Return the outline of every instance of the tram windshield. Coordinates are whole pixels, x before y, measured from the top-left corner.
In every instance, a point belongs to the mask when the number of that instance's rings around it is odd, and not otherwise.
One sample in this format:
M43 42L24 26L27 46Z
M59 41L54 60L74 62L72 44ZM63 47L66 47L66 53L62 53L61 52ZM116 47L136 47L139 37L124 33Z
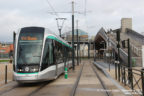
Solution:
M19 36L18 46L17 57L17 64L39 64L40 62L41 55L42 49L43 40L44 34L44 28L43 30L39 29L35 30L30 29L28 30L26 29L24 30L25 29L21 30L21 32Z

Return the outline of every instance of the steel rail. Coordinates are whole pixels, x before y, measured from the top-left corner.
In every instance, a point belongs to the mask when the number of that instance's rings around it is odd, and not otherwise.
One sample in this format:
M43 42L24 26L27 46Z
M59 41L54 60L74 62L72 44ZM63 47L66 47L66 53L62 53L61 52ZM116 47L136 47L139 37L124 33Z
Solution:
M47 81L45 82L41 85L41 86L34 90L30 93L26 96L32 96L36 93L38 92L52 81Z
M100 77L97 72L94 68L92 64L91 65L91 66L93 70L96 75L102 86L106 91L106 96L112 96L112 94L106 90L108 89L101 78Z
M75 96L76 90L78 86L79 82L82 72L84 66L84 62L81 68L78 76L77 75L77 79L70 94L70 96Z
M0 92L0 96L8 92L9 92L18 87L18 85L13 86L12 88L4 90L5 91Z

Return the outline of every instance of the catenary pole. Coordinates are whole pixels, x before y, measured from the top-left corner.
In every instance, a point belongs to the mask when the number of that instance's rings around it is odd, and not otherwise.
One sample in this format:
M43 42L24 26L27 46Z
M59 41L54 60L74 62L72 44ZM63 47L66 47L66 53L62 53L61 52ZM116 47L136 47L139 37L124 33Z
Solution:
M79 65L79 60L78 56L79 58L78 51L79 47L78 38L79 37L78 30L78 19L77 21L77 65Z
M72 0L72 60L73 70L75 70L75 67L74 56L75 58L74 53L74 0Z

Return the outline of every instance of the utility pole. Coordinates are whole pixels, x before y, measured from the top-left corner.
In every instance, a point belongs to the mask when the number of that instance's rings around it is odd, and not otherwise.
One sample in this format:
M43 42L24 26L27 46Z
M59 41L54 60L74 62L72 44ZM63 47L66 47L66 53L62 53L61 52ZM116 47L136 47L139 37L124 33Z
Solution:
M16 38L16 34L17 33L13 32L13 49L14 47L13 54L13 69L15 72L15 50Z
M57 25L59 32L60 38L61 36L61 31L63 27L64 21L67 19L65 18L56 18L57 24ZM62 21L62 24L60 26L59 21Z
M75 58L74 53L74 0L72 0L72 60L73 70L75 70L75 67L74 56Z
M78 29L78 19L77 21L77 65L79 65L79 57L78 52L79 46L78 39L79 35L78 32L79 34Z
M88 60L90 57L90 44L91 42L89 40L88 45Z
M81 64L81 55L80 44L80 35L79 38L79 60Z
M128 50L128 74L129 82L131 85L132 90L133 88L133 80L132 69L131 56L131 52L130 43L130 39L127 40Z
M96 61L96 52L95 41L93 42L94 48L94 61Z
M118 30L117 33L117 38L118 44L117 45L118 51L118 55L117 59L118 63L117 61L118 67L118 81L120 81L120 30Z
M126 40L123 40L122 43L123 48L128 48L128 67L127 65L128 69L128 78L129 82L127 83L131 84L131 88L133 91L133 78L132 69L131 56L131 50L130 43L130 39L129 38ZM126 47L126 42L127 40L127 45Z

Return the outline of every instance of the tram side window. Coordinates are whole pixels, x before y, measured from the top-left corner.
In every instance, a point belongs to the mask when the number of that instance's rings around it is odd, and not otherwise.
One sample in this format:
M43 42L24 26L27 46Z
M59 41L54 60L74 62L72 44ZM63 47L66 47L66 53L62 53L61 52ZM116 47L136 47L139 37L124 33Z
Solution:
M73 50L69 49L69 59L71 62L72 58L72 51Z
M55 53L56 63L58 63L58 64L63 62L63 55L62 48L62 44L56 41L55 42Z
M64 49L64 53L63 53L66 60L68 61L69 59L69 48L65 46Z
M45 43L45 45L43 55L42 67L42 71L43 70L49 66L54 64L53 60L54 62L53 57L53 47L52 40L51 39L47 39Z
M70 60L72 56L70 48L65 46L64 48L64 52L63 55L64 53L64 57L68 62Z
M65 62L63 60L64 56L63 49L64 46L61 44L60 45L60 63Z
M52 40L48 43L49 45L49 64L52 65L54 64L53 51L53 45Z

